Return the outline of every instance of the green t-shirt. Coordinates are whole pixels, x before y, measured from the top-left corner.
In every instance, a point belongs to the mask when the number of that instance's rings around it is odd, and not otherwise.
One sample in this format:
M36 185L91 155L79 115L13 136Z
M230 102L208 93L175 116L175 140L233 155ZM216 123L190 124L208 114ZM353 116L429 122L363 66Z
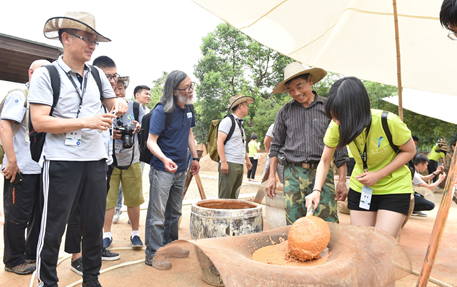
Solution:
M257 153L257 142L253 140L251 140L248 145L249 155L247 156L252 157L253 157L255 153L256 155Z
M439 146L437 145L435 145L430 153L428 157L429 160L433 160L437 162L439 162L439 159L444 158L445 158L445 153L441 152L437 152L435 151L439 149Z
M391 162L395 158L396 154L390 145L384 132L382 125L381 116L383 111L374 109L371 109L372 118L372 122L369 133L369 139L367 149L367 163L369 171L376 171L381 169ZM381 179L372 188L375 195L391 194L397 194L412 193L412 183L410 170L404 165L392 173ZM367 140L366 129L352 142L348 146L356 162L350 181L350 188L358 192L362 191L362 185L356 178L359 174L363 173L363 162L360 153L363 153L364 147ZM388 124L392 137L393 144L399 146L404 145L411 137L410 131L397 115L390 113L388 115ZM337 146L339 141L339 126L332 120L324 138L324 142L327 146L332 148Z

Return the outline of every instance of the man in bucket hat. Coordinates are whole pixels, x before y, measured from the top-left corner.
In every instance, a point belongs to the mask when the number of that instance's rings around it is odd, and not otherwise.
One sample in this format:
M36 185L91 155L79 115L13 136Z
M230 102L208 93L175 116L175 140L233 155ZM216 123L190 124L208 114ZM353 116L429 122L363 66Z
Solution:
M245 161L248 171L253 167L246 151L246 138L243 126L243 122L242 118L248 115L249 109L249 105L255 102L253 98L239 94L230 98L230 106L228 110L233 112L229 116L225 117L219 124L217 140L217 149L220 159L218 171L219 171L218 194L219 198L235 199L239 196L236 192L242 183L244 169L243 165ZM227 142L225 141L234 123L234 128L233 133Z
M106 199L106 187L107 153L102 132L111 127L114 118L123 114L128 110L124 100L115 100L115 94L107 78L100 75L100 88L90 69L96 69L95 74L103 75L103 70L84 64L89 61L98 42L106 42L111 41L95 30L95 20L93 14L82 12L69 12L63 17L55 17L48 20L44 27L44 36L50 39L59 39L63 46L64 52L52 65L60 78L60 97L53 108L53 93L52 84L55 80L46 68L37 69L31 83L29 99L31 119L36 132L47 132L40 162L42 166L42 182L44 201L42 222L37 251L37 270L38 286L57 286L58 279L56 269L61 238L69 218L78 205L81 209L80 227L82 239L83 286L100 286L98 279L101 262L102 236ZM101 104L105 106L110 113L102 113Z
M284 80L276 86L272 93L281 93L288 92L292 99L281 108L277 115L274 128L274 137L271 144L270 153L270 173L266 190L268 197L273 198L276 194L275 189L276 183L275 176L278 160L280 164L284 165L284 176L285 180L284 191L284 201L287 223L292 224L299 218L305 216L307 212L305 205L305 196L313 192L316 169L321 157L324 146L323 138L330 121L326 116L324 108L325 98L318 96L316 92L312 90L312 85L320 81L326 74L325 69L305 67L299 63L295 62L288 65L284 71ZM321 200L318 207L313 214L329 222L338 222L336 200L344 200L348 192L346 185L346 163L349 159L346 148L335 153L335 163L338 168L341 179L335 189L332 169L328 174L321 195Z

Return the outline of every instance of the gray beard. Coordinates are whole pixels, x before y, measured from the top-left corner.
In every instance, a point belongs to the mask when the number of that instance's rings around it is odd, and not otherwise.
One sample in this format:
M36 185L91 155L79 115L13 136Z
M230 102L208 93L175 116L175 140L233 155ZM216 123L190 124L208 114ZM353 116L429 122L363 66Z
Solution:
M184 96L178 95L177 99L179 103L186 105L190 105L194 103L195 101L195 97L192 99L190 99L186 96Z

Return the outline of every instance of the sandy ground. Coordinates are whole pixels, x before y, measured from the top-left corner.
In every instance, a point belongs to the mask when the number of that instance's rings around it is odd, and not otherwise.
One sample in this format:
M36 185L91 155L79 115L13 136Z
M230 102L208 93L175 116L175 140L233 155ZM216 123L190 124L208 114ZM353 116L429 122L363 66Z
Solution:
M211 286L201 280L199 263L192 245L189 242L190 256L184 259L170 259L173 269L166 271L159 271L144 264L144 250L131 250L129 239L131 227L127 224L128 216L124 206L124 211L118 224L113 225L113 251L121 254L121 260L111 262L103 261L102 270L100 281L103 286ZM452 286L457 286L457 260L457 249L454 242L457 237L457 205L453 202L449 215L446 228L440 244L440 247L431 276ZM438 208L427 212L428 217L411 217L402 232L400 243L409 255L414 270L420 271ZM190 240L189 225L191 203L198 201L200 198L195 180L192 180L184 200L183 217L180 227L180 239ZM60 286L80 286L81 283L76 283L82 278L70 270L70 261L67 254L62 251L60 256L62 261L57 270L60 281ZM200 175L207 198L217 198L217 172L213 169L202 159L202 170ZM4 264L0 261L0 286L29 286L33 275L20 276L4 271ZM258 189L260 183L254 183L244 180L241 192L242 196L253 197ZM146 165L143 176L143 192L147 203L149 194L148 166ZM411 275L397 282L395 286L414 286L417 279L416 275ZM142 206L140 225L140 235L144 243L144 226L147 206L145 202ZM339 213L341 224L350 224L349 215ZM435 197L435 202L438 207L441 200L442 193L438 192ZM3 236L0 240L1 257L3 253ZM263 166L259 166L258 177L259 179L263 170ZM426 286L440 286L435 283L430 283ZM264 223L264 230L268 229L268 225ZM34 279L32 287L37 285ZM0 187L0 193L4 189ZM116 269L107 269L111 267Z

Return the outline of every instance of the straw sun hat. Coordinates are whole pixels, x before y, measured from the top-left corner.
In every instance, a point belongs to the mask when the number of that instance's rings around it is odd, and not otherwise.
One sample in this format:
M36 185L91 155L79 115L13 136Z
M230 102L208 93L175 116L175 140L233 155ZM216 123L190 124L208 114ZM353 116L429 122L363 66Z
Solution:
M74 29L88 32L92 34L97 35L95 41L100 42L107 42L111 41L110 39L105 37L99 33L95 29L95 17L91 14L87 12L68 12L62 17L54 17L47 20L44 27L43 31L46 38L51 39L58 39L58 31L61 29Z
M327 73L326 71L320 68L312 68L297 62L294 62L288 65L287 65L284 71L284 80L276 86L272 93L274 94L279 93L283 93L287 92L287 88L285 85L286 82L300 75L309 73L311 75L313 83L314 84L318 83L321 79L325 77Z
M118 81L119 82L123 82L125 88L126 90L128 86L130 81L130 77L128 76L119 76Z
M254 98L248 96L244 96L241 94L234 96L230 98L229 103L230 103L230 107L228 108L228 112L229 111L235 106L240 104L244 102L248 102L246 103L251 104L254 102Z

